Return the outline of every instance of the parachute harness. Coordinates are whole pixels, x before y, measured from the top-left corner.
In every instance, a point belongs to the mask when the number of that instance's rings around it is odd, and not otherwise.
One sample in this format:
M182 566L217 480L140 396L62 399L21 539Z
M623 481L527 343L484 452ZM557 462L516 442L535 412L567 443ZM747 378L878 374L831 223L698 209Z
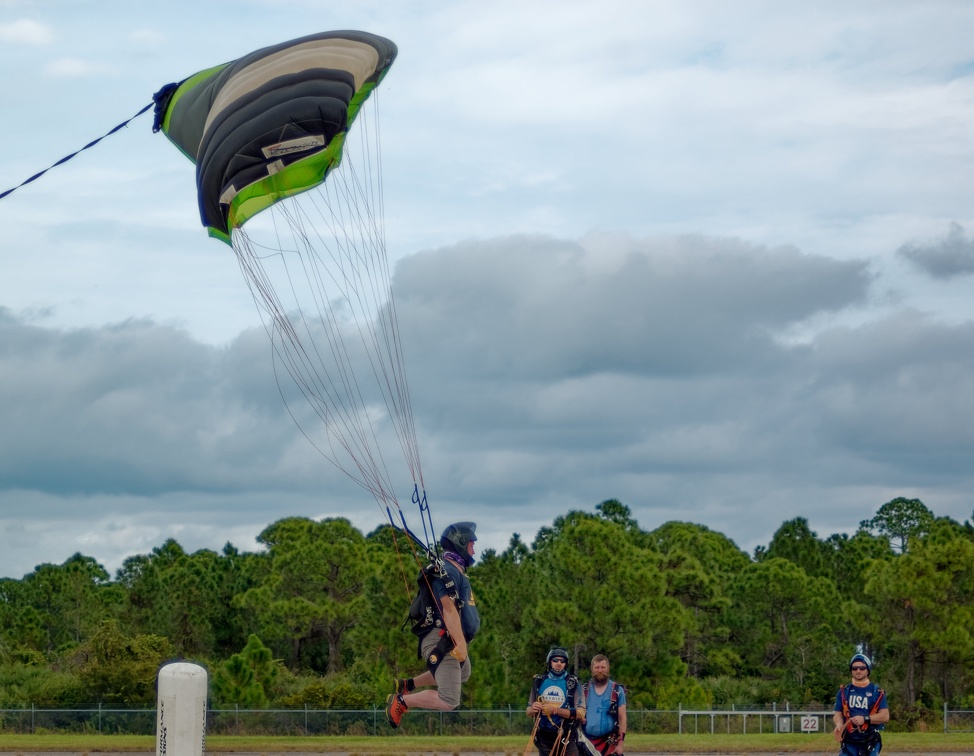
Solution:
M566 695L565 706L569 712L569 716L560 718L552 747L550 751L550 756L563 756L566 752L578 725L576 704L578 692L578 679L573 675L568 674L566 681ZM536 691L540 691L540 687L547 674L543 675L535 675L532 684L532 696ZM537 725L543 714L549 722L554 726L553 712L546 713L542 711L536 719L535 726L533 733L538 733ZM539 694L537 700L541 700L545 697Z
M846 732L850 733L856 731L870 734L870 742L874 742L881 737L878 730L869 724L865 724L861 726L854 725L851 721L851 712L848 700L848 694L849 688L853 687L851 683L842 686L840 690L842 714L846 722L843 732L843 740ZM878 694L875 701L869 711L870 716L875 715L879 710L879 705L885 695L883 689L877 686Z
M400 509L399 513L401 524L397 525L393 522L391 510L387 508L397 552L399 551L395 535L397 530L406 534L414 546L413 553L417 562L421 567L418 580L419 589L410 606L409 613L403 623L403 628L411 621L411 631L419 638L419 649L425 635L432 630L438 629L444 637L432 656L439 658L454 645L442 621L442 605L432 585L435 580L441 581L446 593L445 599L451 600L459 613L466 604L460 595L458 587L446 567L445 558L438 544L434 547L429 544L432 533L432 526L425 491L421 496L418 487L414 488L413 501L419 505L427 538L424 542L410 530ZM426 562L422 564L419 557L419 549L425 552Z

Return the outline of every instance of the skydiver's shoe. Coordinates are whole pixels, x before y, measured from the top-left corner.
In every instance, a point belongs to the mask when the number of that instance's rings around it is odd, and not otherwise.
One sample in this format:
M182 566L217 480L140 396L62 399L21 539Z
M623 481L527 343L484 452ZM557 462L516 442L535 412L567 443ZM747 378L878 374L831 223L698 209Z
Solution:
M411 693L415 688L415 686L412 678L396 678L394 681L394 693L399 694Z
M392 728L398 728L404 715L408 709L408 707L400 693L395 693L388 696L386 702L386 711L387 719Z

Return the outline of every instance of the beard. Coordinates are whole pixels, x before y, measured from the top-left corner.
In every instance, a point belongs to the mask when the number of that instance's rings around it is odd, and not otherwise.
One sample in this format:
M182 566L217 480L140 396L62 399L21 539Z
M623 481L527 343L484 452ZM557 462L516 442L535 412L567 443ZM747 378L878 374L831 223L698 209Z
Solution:
M601 685L606 682L609 678L607 673L600 672L598 673L593 673L593 679L596 683Z

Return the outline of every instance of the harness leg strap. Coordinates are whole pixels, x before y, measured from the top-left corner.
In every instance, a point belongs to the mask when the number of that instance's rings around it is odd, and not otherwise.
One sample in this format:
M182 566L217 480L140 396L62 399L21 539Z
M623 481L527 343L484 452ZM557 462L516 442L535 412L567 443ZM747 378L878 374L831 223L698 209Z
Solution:
M431 674L435 676L436 670L445 657L448 655L455 645L449 635L444 631L438 643L426 658L426 665Z

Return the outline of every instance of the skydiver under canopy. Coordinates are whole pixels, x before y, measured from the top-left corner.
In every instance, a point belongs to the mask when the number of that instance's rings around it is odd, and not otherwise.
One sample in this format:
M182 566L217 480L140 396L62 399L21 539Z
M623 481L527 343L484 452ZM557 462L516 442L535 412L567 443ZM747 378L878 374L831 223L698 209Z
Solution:
M447 711L457 708L461 700L461 687L469 678L472 670L467 647L479 629L480 621L475 600L466 571L474 563L476 524L472 522L458 522L446 527L440 539L444 557L421 570L419 577L419 593L410 610L414 633L418 636L418 657L425 660L427 669L416 678L396 679L394 692L387 697L386 714L391 727L397 728L410 708Z

